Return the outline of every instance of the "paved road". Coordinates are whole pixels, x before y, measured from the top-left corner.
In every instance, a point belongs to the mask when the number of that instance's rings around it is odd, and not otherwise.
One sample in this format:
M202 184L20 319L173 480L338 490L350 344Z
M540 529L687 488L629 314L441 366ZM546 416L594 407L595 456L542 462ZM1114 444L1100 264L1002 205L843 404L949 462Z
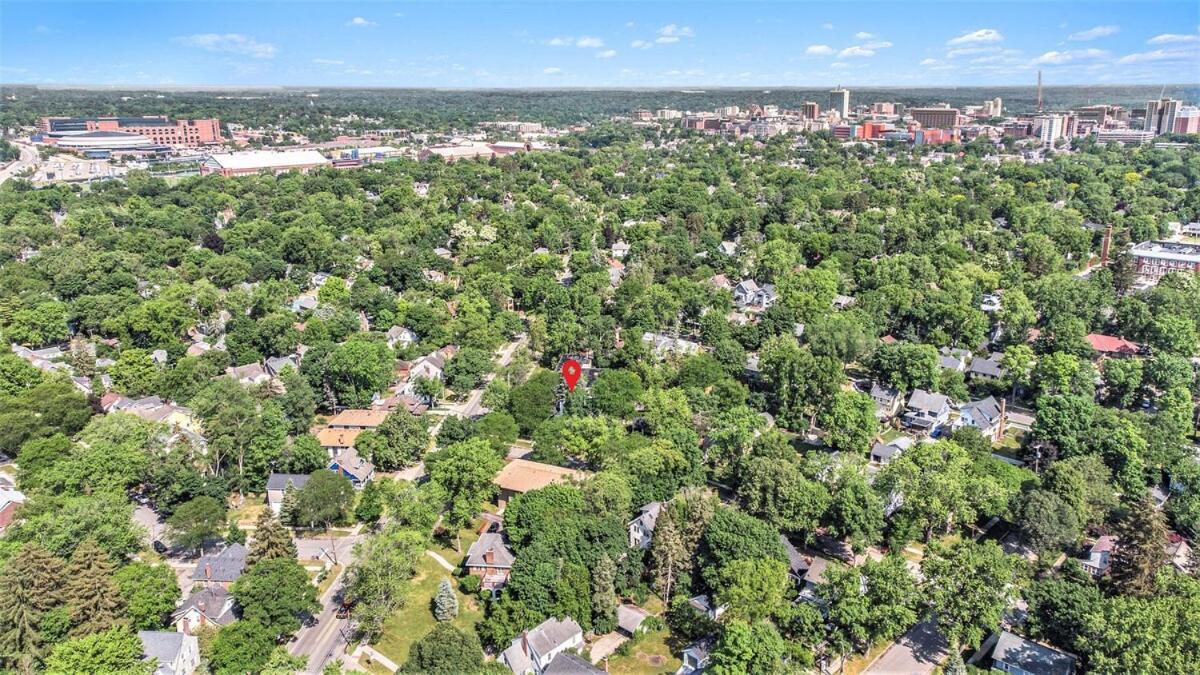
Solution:
M294 539L297 548L298 558L302 563L318 559L334 562L335 557L338 564L343 564L352 557L353 543L359 539L357 537L342 536L331 539L327 537L301 538Z
M929 675L947 656L947 643L930 622L923 622L916 625L900 638L879 658L865 669L865 673L876 675Z
M5 181L24 170L31 167L36 167L39 157L37 150L31 145L13 140L12 143L19 149L20 153L19 159L0 169L0 183Z
M339 538L338 548L347 547L344 555L339 552L339 561L343 567L328 589L319 599L322 608L316 617L317 621L315 625L303 628L298 632L294 641L290 643L288 649L292 655L310 657L304 673L320 673L327 664L342 657L353 634L352 622L348 619L336 619L336 610L340 603L342 585L345 580L345 570L353 560L353 545L363 537L356 532L353 536ZM314 540L297 540L298 548L301 541L311 542Z

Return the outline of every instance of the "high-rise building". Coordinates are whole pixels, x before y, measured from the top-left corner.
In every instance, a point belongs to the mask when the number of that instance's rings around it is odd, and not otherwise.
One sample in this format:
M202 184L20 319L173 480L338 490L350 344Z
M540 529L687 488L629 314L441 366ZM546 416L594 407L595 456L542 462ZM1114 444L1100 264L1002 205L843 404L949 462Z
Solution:
M1156 136L1174 132L1175 120L1181 104L1177 99L1162 98L1158 100L1148 102L1143 129L1154 132Z
M1174 133L1181 134L1185 134L1200 133L1200 108L1193 106L1185 106L1180 108L1175 118Z
M1040 141L1046 145L1052 145L1058 139L1066 136L1066 119L1061 115L1039 115L1034 118L1034 126Z
M841 87L837 87L829 92L829 109L837 111L842 119L848 118L850 109L850 90Z
M820 108L818 104L814 102L807 101L802 104L801 109L802 116L806 119L813 120L820 116Z
M926 108L915 108L910 111L912 119L920 124L922 128L930 129L939 128L951 128L957 125L960 110L944 105Z

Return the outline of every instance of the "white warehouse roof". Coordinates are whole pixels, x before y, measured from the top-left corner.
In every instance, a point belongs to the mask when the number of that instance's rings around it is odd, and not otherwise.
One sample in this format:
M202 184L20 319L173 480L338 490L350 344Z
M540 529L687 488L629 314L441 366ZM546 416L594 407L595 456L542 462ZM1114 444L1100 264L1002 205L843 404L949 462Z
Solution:
M309 166L329 163L328 159L317 150L281 151L256 150L243 152L211 154L207 161L223 169L236 170L273 169L280 168Z

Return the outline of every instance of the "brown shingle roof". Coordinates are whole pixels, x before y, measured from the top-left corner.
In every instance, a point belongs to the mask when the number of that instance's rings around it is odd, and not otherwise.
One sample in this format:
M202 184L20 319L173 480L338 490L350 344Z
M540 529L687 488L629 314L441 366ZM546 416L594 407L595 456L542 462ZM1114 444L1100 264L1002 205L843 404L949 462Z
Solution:
M582 479L586 476L584 472L522 459L515 459L504 466L494 479L494 483L503 489L515 492L522 493L542 488L555 483L559 483Z
M353 447L356 437L363 431L360 429L339 429L323 428L316 431L315 435L321 446L326 448L333 447Z
M372 429L381 425L388 414L387 411L381 410L359 409L347 409L338 413L328 421L328 426L363 429Z

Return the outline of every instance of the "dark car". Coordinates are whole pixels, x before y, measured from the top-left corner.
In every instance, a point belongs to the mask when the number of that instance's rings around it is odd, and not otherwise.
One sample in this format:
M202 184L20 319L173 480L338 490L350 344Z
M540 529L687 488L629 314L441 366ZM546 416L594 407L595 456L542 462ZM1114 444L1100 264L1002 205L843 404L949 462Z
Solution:
M161 555L165 555L168 551L168 547L160 540L153 540L152 545L154 551Z
M353 603L347 602L342 602L336 611L335 615L337 619L342 620L349 618Z

